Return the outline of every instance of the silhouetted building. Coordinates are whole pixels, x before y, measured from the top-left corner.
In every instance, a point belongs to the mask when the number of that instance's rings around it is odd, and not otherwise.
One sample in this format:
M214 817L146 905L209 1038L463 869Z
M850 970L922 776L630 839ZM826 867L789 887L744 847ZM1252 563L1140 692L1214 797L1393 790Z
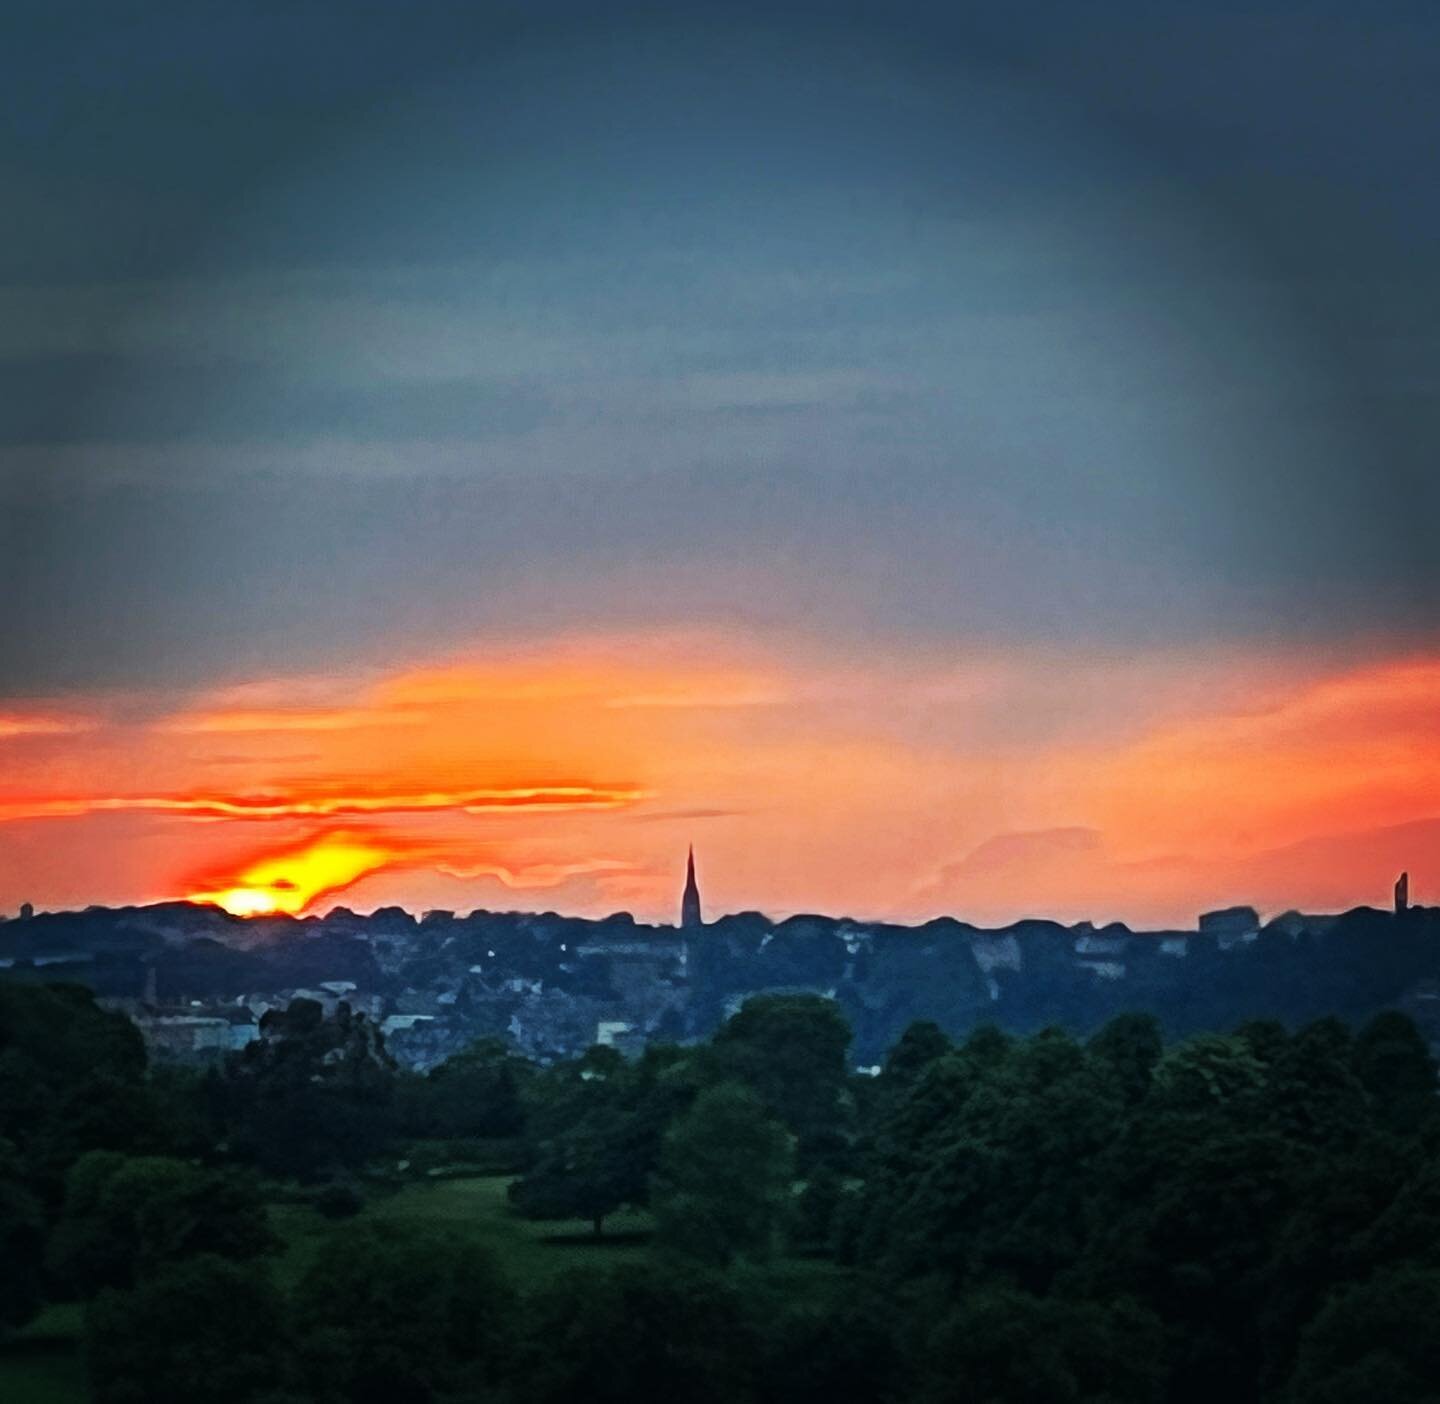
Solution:
M682 929L693 929L703 926L701 902L695 875L693 844L688 855L686 884L682 898L680 924Z
M1408 871L1402 873L1395 884L1394 893L1394 908L1397 915L1405 912L1409 906Z
M29 902L25 902L21 904L19 911L19 917L23 920L28 920L34 917L34 906Z
M1260 928L1259 915L1255 908L1247 906L1238 906L1201 914L1198 927L1201 934L1216 937L1220 949L1227 950L1236 945L1245 944L1257 939Z

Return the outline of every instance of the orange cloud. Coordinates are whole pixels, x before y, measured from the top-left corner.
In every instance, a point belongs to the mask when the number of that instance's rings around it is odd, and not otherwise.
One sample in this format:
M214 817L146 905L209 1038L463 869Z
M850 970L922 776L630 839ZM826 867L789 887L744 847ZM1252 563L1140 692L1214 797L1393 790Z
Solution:
M343 891L365 876L405 861L415 862L419 852L414 846L373 833L336 831L248 861L235 870L211 875L185 894L188 901L214 904L237 916L283 914L298 915L317 902Z
M536 863L523 866L508 866L493 862L485 862L468 864L442 863L436 865L436 870L444 875L462 879L493 877L510 889L540 889L558 886L574 877L604 874L633 874L638 867L635 863L623 860L600 858L569 862Z
M1400 657L1342 669L1317 653L1029 651L953 647L827 655L811 647L698 633L687 637L567 639L447 662L338 676L273 678L215 690L156 725L116 724L8 750L0 788L0 902L146 899L173 893L172 872L217 863L235 822L278 824L286 842L342 824L402 815L433 849L369 871L367 890L414 907L461 904L467 884L558 890L574 909L598 911L623 891L644 915L669 919L687 841L700 843L709 909L826 910L913 920L947 910L991 921L1028 912L1176 920L1205 904L1288 890L1287 905L1330 900L1339 888L1336 843L1314 848L1309 840L1415 823L1440 811L1440 657ZM1365 872L1418 844L1417 831L1397 831L1342 868L1361 898ZM97 716L156 716L156 698L92 699L83 710ZM208 736L247 733L222 780ZM64 709L16 702L0 715L51 721ZM22 821L71 817L74 829ZM147 816L209 822L146 824Z
M12 712L0 712L0 740L19 737L34 736L69 735L95 730L97 724L93 719L80 717L40 714L28 714Z
M281 819L323 819L350 816L453 811L473 815L521 810L544 812L621 808L648 797L649 792L635 787L574 784L473 788L459 791L358 793L303 796L248 795L172 796L96 796L65 798L14 799L0 802L0 821L138 811L204 819L276 820Z
M1440 807L1440 661L1402 660L1367 666L1298 687L1253 709L1198 716L1158 729L1136 743L1107 755L1076 753L1060 759L1052 774L1054 785L1088 789L1089 816L1117 843L1144 853L1176 847L1217 855L1254 851L1346 829L1394 824L1431 815Z
M328 732L391 726L410 726L423 724L427 719L423 713L416 711L392 711L364 708L331 708L297 709L246 709L209 711L187 714L165 720L157 726L158 730L180 734L225 734L271 732Z

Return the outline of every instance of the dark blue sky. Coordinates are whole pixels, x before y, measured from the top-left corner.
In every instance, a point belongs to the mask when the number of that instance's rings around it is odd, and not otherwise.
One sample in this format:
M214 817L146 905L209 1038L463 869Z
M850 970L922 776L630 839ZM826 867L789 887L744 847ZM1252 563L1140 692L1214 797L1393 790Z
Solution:
M187 685L286 664L318 667L564 631L705 624L812 639L832 649L1080 641L1117 648L1269 642L1350 652L1435 637L1440 356L1440 194L1432 142L1440 124L1440 16L1432 5L1150 4L654 7L321 4L11 5L0 50L0 165L9 216L0 227L0 691L17 696L162 678Z

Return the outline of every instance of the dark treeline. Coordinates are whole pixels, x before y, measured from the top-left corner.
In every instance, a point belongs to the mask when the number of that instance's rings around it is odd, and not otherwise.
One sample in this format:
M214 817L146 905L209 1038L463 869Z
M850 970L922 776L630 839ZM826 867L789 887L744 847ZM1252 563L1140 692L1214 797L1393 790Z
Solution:
M956 1043L932 1022L913 1023L872 1078L850 1072L850 1030L835 1003L805 995L755 998L703 1044L653 1047L629 1063L605 1047L545 1068L484 1042L421 1077L396 1069L372 1023L299 1000L259 1041L203 1075L148 1067L134 1029L77 988L0 985L0 1320L19 1326L48 1301L83 1300L93 1396L103 1404L200 1397L220 1403L514 1401L980 1401L1058 1404L1328 1404L1433 1400L1440 1391L1440 1102L1428 1047L1405 1016L1384 1012L1355 1029L1329 1018L1292 1030L1265 1020L1167 1045L1153 1017L1122 1014L1085 1040L1056 1028L1021 1037L982 1027ZM516 1282L476 1239L365 1213L400 1177L455 1160L510 1171L514 1211L534 1218L585 1219L602 1242L611 1213L647 1207L654 1234L626 1266ZM299 1277L274 1271L282 1246L267 1203L299 1198L339 1220Z

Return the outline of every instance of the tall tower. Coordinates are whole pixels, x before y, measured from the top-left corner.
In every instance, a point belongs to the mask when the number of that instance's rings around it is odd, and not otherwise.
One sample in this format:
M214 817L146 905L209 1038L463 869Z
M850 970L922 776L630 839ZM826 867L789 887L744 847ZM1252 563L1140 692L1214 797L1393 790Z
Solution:
M1408 871L1401 874L1395 885L1394 894L1394 908L1397 915L1405 912L1409 905Z
M691 844L687 862L687 878L682 898L680 924L682 929L697 929L703 925L703 921L700 896L695 875L693 846Z

